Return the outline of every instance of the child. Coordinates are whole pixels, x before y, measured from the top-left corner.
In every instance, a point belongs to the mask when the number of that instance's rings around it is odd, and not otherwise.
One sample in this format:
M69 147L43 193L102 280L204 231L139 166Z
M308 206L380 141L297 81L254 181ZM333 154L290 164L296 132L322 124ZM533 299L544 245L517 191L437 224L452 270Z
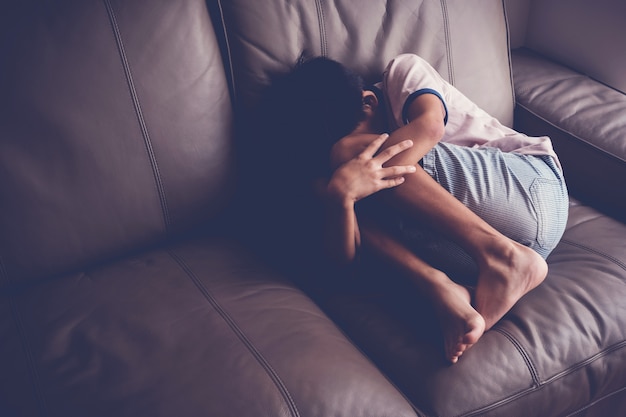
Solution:
M314 166L330 155L328 180L320 190L327 206L327 245L336 258L348 262L354 260L361 240L407 272L412 279L434 302L443 330L445 355L453 363L508 311L524 295L542 282L548 272L545 259L562 235L567 217L567 193L558 160L547 137L531 138L507 128L479 108L446 81L425 60L406 53L391 61L384 72L383 81L371 89L364 89L359 78L338 63L324 58L317 58L300 64L287 78L283 87L285 126L297 134L290 137L301 139L312 162L302 168L321 175ZM358 217L367 224L358 225L354 207L357 202L371 194L399 213L398 234L381 225L381 217L390 217L391 210ZM477 278L473 300L468 290L450 279L444 271L446 264L457 265L456 270L475 269Z

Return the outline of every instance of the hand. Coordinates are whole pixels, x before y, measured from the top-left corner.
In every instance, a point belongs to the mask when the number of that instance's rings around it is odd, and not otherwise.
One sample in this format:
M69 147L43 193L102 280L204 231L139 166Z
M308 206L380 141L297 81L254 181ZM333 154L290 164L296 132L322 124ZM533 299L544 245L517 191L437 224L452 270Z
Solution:
M358 201L381 190L398 186L404 182L404 175L415 172L417 168L413 165L395 166L384 167L383 165L396 155L412 147L414 143L410 140L406 140L388 148L376 156L376 153L387 139L390 136L384 133L371 142L359 155L340 166L334 171L326 189L329 196L345 204L353 204Z

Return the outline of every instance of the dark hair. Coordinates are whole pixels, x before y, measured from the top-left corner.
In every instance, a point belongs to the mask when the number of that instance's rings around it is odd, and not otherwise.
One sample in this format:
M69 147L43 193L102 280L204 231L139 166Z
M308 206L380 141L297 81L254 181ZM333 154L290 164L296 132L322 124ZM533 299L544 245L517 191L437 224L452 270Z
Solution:
M350 133L364 117L362 98L363 84L361 78L336 61L325 58L313 58L300 61L284 73L270 76L269 86L264 89L256 102L240 114L242 122L238 124L239 163L241 167L238 171L240 183L236 207L241 210L240 223L245 238L272 262L294 269L294 276L315 275L316 284L321 276L312 272L323 265L322 241L324 226L324 211L319 196L314 193L313 180L330 175L330 149L340 138ZM306 272L302 272L302 264L309 265Z
M351 132L364 117L362 94L364 86L362 78L338 62L325 57L317 57L309 59L301 59L290 72L273 80L270 90L269 100L265 101L264 113L276 140L275 144L286 150L292 149L298 155L291 155L298 160L298 165L310 177L327 174L330 150L334 143Z

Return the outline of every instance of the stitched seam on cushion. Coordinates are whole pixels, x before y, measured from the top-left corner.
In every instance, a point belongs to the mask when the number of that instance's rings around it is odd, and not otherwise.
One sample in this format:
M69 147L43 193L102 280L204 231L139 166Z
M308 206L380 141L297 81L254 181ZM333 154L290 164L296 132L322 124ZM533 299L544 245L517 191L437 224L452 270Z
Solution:
M626 271L626 264L620 260L612 256L605 253L576 242L566 239L562 239L561 242L578 248L586 251L600 256L610 261L618 266L622 269Z
M225 44L223 49L218 41L218 45L222 54L223 50L225 48L225 53L227 58L228 68L224 69L230 74L229 84L233 108L238 108L238 102L237 87L235 81L234 67L229 37L225 18L224 17L223 5L221 0L219 0L216 2L219 12L219 16L221 24L221 29L224 39ZM214 30L216 30L214 23Z
M316 0L315 5L316 3L316 8L318 17L318 21L320 34L320 40L321 56L327 56L327 40L325 26L325 17L323 7L323 0Z
M574 412L570 414L569 414L565 417L570 417L574 416L579 413L594 406L599 403L615 395L617 395L624 391L626 391L626 386L623 387L600 398L595 401L580 408Z
M626 340L600 352L592 357L573 366L541 383L534 376L537 373L533 373L533 380L537 384L533 387L516 392L499 401L484 407L465 413L458 415L465 417L479 417L489 411L493 410L534 392L541 389L545 386L567 375L583 368L594 361L622 348L626 347ZM503 335L514 344L520 353L521 346L516 342L515 338L506 331L499 328L493 328L493 330ZM616 393L622 390L620 390L603 397L590 404L583 407L573 414L567 415L569 417ZM527 356L523 352L521 356ZM525 357L525 361L528 362Z
M513 107L516 102L516 97L514 84L513 77L513 71L511 51L511 43L509 29L509 25L507 9L505 0L502 0L502 7L504 18L506 37L507 57L509 72L509 81L511 89L512 97L511 95Z
M518 101L516 105L538 119L546 123L565 134L570 136L589 146L595 150L600 152L603 156L621 163L626 162L626 158L623 158L601 147L586 139L577 133L570 130L567 127L557 124L531 109L532 103L526 103ZM523 95L520 99L524 100Z
M381 370L371 356L360 346L356 342L345 330L343 326L337 322L333 322L338 332L350 342L351 346L367 359L372 366L379 370L382 377L404 398L407 403L415 413L417 417L434 417L433 415L423 412L414 404L412 400L408 398L404 391L399 388L395 381L390 378L387 373Z
M583 361L579 362L574 365L569 367L565 370L559 373L554 375L542 383L547 384L552 382L581 369L593 362L621 349L626 348L626 341L622 341L605 349L601 351L589 358Z
M626 346L626 340L605 350L595 355L591 358L578 364L575 366L550 378L543 383L534 387L517 392L511 395L506 398L488 406L484 407L462 415L464 417L478 417L489 411L498 408L526 395L530 394L559 379L573 372L583 368L586 365L610 353ZM568 417L573 415L614 394L622 390L618 390L593 402L581 408L573 414L570 414ZM498 331L506 336L506 332L496 328L492 329Z
M515 347L518 351L522 357L528 368L532 378L533 382L538 387L540 384L538 373L536 367L530 357L530 356L514 336L507 331L501 328L494 328L492 329L500 333L506 337Z
M217 301L181 257L172 250L168 250L168 254L173 258L180 267L195 285L204 297L230 328L266 372L273 382L281 394L289 409L290 413L293 417L299 417L300 415L294 400L278 374L270 364L229 314Z
M524 389L513 394L508 396L505 398L496 402L475 410L463 413L456 416L457 417L482 417L485 413L498 408L502 406L512 402L532 392L536 391L537 387L532 387L530 388Z
M171 221L163 183L156 157L151 140L138 95L135 87L131 69L125 50L121 34L113 8L109 0L104 0L111 25L124 71L133 104L150 162L160 202L165 230L168 234L171 225Z
M445 40L447 61L449 82L450 84L454 85L454 78L453 65L452 52L450 30L449 21L449 17L446 0L441 0L442 14L443 23L444 27L444 34Z

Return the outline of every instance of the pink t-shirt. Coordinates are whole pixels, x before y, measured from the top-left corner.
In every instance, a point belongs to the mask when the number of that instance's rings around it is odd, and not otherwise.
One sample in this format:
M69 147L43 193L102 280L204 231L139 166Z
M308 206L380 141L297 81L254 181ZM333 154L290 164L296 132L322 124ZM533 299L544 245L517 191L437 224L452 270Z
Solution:
M531 155L548 155L553 158L557 166L561 169L560 163L553 149L551 141L547 136L537 137L530 137L505 126L496 119L480 108L453 86L443 79L440 75L428 62L416 55L403 53L389 63L383 75L383 81L376 86L383 91L388 108L392 131L409 122L404 114L413 99L423 94L434 94L441 99L446 109L446 126L442 142L471 147L495 147L505 152L514 152Z

